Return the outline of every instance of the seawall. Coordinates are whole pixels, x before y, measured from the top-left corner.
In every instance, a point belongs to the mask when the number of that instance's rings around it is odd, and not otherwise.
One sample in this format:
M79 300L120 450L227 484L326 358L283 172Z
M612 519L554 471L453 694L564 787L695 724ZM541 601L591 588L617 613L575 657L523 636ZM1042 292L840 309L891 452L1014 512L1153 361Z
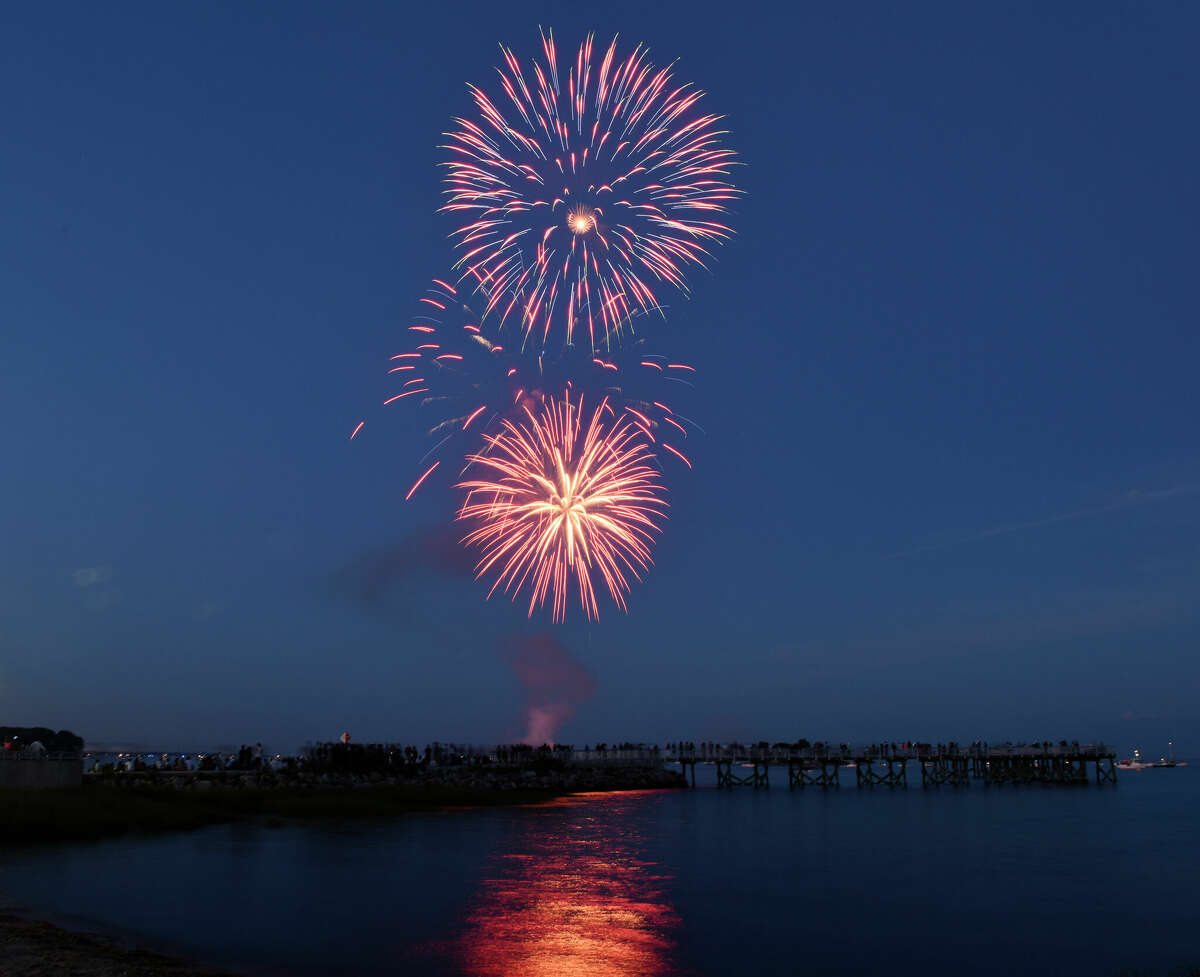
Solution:
M32 758L21 757L0 760L0 788L59 788L78 787L83 781L83 763L81 759L64 759Z
M679 771L667 769L660 765L638 766L583 766L567 765L560 768L541 769L504 766L457 766L433 767L398 775L380 773L253 771L168 771L152 770L130 773L84 775L85 782L118 786L156 786L181 790L258 789L308 790L386 787L390 786L446 788L486 791L552 791L561 793L686 787L686 781Z

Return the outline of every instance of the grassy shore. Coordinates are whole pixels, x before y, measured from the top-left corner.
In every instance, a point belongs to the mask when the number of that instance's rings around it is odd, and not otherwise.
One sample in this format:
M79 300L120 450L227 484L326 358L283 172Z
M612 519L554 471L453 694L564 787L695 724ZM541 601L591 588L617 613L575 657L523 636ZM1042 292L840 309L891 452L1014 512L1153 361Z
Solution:
M535 803L563 795L563 790L494 790L451 785L381 785L368 789L325 789L248 788L189 791L168 788L95 785L59 790L0 789L0 845L76 840L92 840L134 832L154 832L193 829L213 824L259 819L274 827L288 820L337 817L382 817L462 806L493 806Z

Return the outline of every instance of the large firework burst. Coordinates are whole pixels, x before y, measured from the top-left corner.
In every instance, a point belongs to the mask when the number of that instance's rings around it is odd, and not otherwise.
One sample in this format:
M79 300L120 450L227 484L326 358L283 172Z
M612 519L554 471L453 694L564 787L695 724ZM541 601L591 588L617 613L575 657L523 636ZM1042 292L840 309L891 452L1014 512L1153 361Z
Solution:
M564 620L573 577L579 600L589 620L599 615L593 575L597 575L623 610L630 576L638 580L651 563L650 546L665 516L663 489L650 447L638 425L630 417L617 414L605 399L588 414L583 401L567 390L561 398L547 397L537 411L525 406L519 419L504 421L499 434L485 436L486 448L468 457L481 474L458 485L468 493L458 517L474 527L462 541L483 551L475 569L478 577L496 573L489 597L499 589L514 596L528 587L530 617L551 593L553 620Z
M464 220L453 236L462 253L455 269L487 298L486 314L517 321L524 337L545 346L552 328L561 328L564 343L583 342L578 333L586 332L588 348L608 350L632 313L659 309L658 289L663 285L686 292L687 267L704 264L712 248L732 234L722 215L738 192L728 180L735 153L720 144L719 116L695 111L704 94L689 84L674 82L670 67L655 68L642 45L618 58L615 38L596 64L590 34L561 79L553 32L542 36L543 56L524 73L511 49L501 47L506 65L497 69L504 95L498 102L482 89L471 85L479 119L455 118L457 130L449 133L445 210Z

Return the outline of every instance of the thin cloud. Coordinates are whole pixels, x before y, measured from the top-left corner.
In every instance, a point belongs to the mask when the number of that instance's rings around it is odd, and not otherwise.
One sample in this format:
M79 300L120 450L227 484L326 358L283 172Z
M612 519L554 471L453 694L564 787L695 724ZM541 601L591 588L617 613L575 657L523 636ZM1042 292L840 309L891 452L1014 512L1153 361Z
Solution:
M1005 535L1038 529L1066 522L1106 515L1176 498L1192 496L1200 492L1200 484L1188 484L1167 489L1145 491L1133 490L1124 497L1108 504L1062 513L1036 520L1002 525L968 534L946 541L921 545L885 555L885 560L944 550Z
M112 568L107 566L97 566L81 568L74 571L72 575L75 584L80 587L85 588L104 583L110 580L112 576Z

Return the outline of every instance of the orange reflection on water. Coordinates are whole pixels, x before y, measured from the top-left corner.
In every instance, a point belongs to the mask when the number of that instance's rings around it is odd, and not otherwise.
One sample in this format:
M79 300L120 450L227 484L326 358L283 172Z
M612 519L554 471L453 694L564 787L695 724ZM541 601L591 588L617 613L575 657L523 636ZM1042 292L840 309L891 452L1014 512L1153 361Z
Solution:
M538 808L493 863L492 870L467 918L467 931L460 944L464 972L479 977L646 977L670 973L671 933L679 919L664 898L668 875L645 855L647 809L655 803L653 791L624 794L581 795Z

